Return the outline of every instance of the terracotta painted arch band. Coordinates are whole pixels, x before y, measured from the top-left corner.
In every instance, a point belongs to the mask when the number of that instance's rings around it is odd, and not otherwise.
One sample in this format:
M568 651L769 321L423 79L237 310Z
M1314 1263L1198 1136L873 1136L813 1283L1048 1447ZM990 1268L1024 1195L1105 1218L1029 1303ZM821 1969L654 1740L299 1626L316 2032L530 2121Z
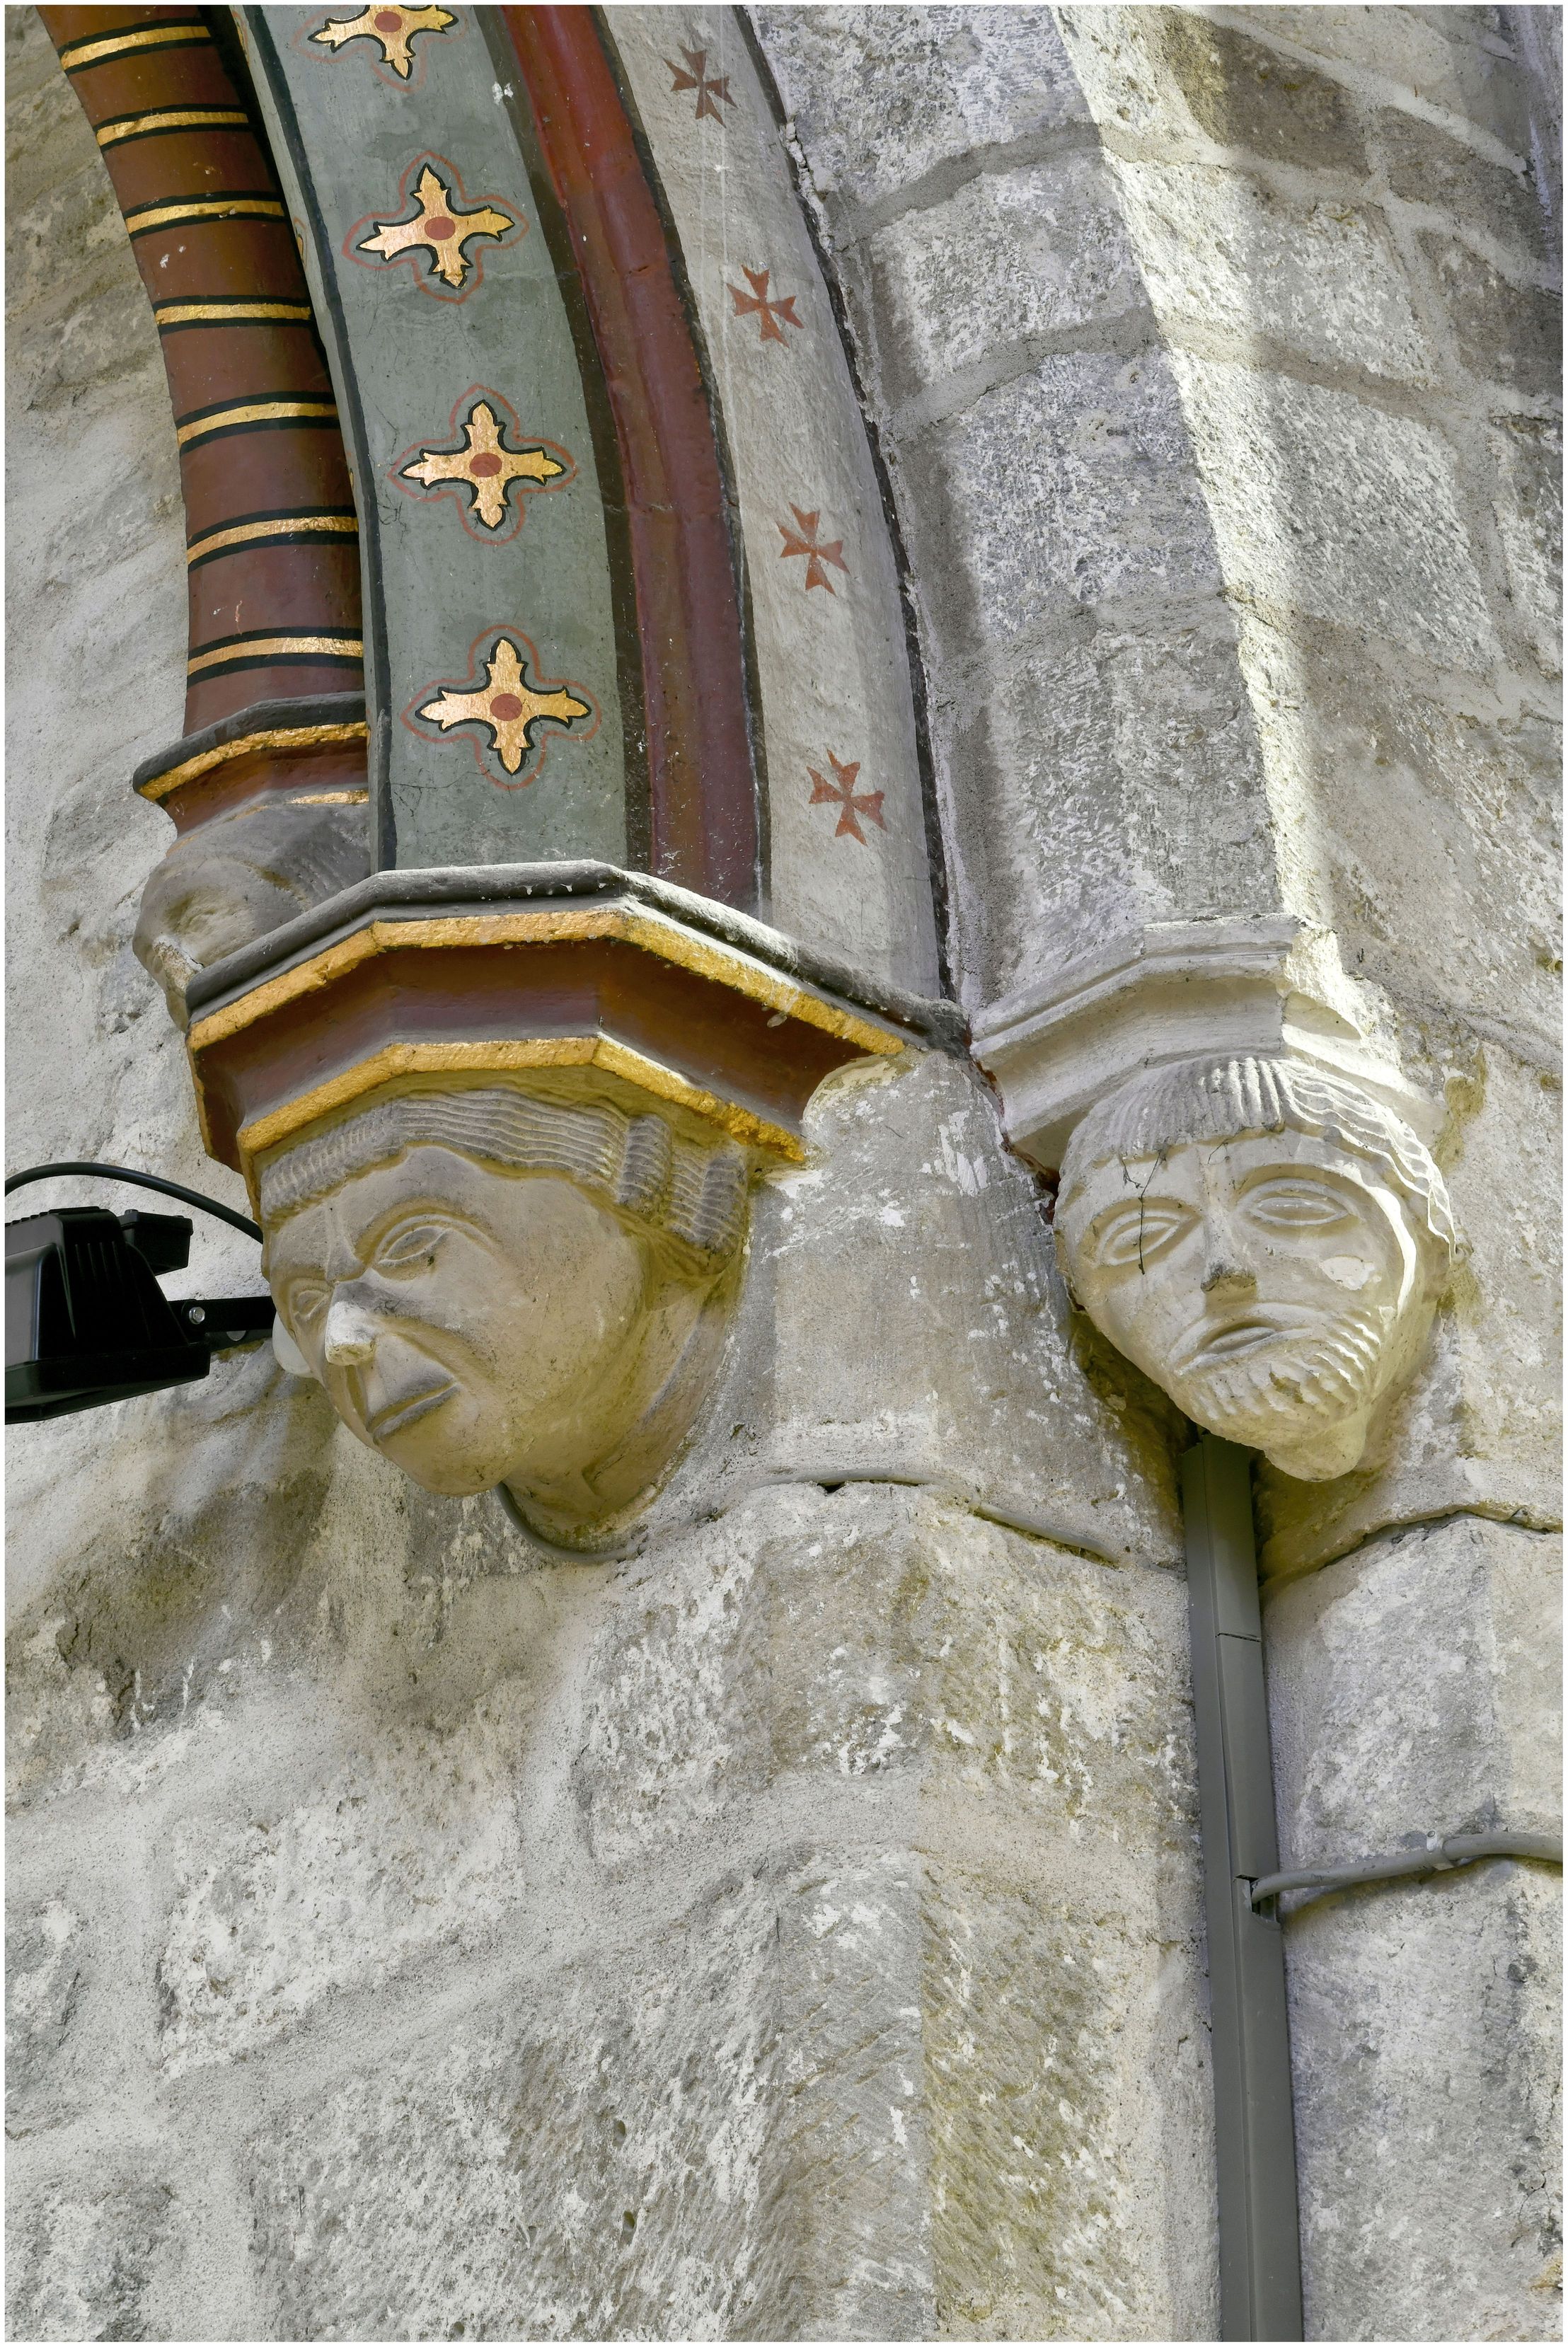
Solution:
M567 221L614 419L625 487L641 641L650 776L651 866L656 874L740 908L756 904L759 877L759 824L746 692L743 628L718 452L702 373L667 248L663 223L589 6L506 6L503 11L535 118L542 155Z
M354 503L328 375L294 238L265 143L229 65L227 10L182 7L45 5L40 11L108 169L158 329L178 435L190 566L187 733L196 735L261 702L320 696L324 680L352 691L362 682L360 572L354 534ZM242 642L231 634L237 608L248 622Z

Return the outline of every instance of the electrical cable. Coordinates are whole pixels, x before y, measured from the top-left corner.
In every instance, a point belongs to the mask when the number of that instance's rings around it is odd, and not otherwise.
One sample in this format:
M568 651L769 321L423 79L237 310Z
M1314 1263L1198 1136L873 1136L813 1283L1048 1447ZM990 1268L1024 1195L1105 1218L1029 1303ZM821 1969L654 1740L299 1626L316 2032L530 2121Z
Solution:
M63 1161L28 1168L5 1178L4 1194L7 1195L19 1187L47 1178L58 1176L99 1175L163 1194L204 1211L261 1244L264 1233L255 1222L219 1202L159 1176L126 1167L88 1161Z
M1289 1890L1324 1891L1444 1871L1495 1857L1522 1858L1561 1867L1563 1860L1562 1836L1524 1832L1497 1832L1485 1834L1456 1834L1442 1838L1429 1837L1426 1848L1342 1864L1283 1871L1262 1877L1253 1883L1251 1899L1255 1910Z

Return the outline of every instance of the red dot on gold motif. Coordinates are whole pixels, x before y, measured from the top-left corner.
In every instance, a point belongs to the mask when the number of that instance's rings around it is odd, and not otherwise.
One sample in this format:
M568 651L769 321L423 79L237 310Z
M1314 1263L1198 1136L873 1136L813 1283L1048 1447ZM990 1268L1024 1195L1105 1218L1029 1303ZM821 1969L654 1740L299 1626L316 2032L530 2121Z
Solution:
M374 29L384 34L395 34L403 30L401 14L390 9L385 9L377 13L374 18Z
M490 703L490 716L504 723L513 721L523 714L523 703L517 696L507 693L500 693L494 696Z
M471 456L468 461L468 472L473 478L487 478L498 474L501 469L501 458L494 452L480 452Z
M445 214L426 216L424 225L426 235L436 241L444 241L455 234L455 222Z

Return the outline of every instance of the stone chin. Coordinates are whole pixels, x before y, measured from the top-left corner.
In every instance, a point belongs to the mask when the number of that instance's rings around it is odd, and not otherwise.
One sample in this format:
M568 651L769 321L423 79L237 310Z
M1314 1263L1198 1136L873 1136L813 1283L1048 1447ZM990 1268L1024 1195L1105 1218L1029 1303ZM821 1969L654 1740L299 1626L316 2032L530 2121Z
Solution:
M1442 1176L1415 1134L1370 1094L1281 1059L1186 1061L1136 1078L1083 1120L1065 1153L1056 1220L1059 1249L1071 1291L1097 1327L1201 1427L1262 1453L1283 1472L1307 1481L1333 1480L1360 1460L1378 1406L1410 1376L1422 1352L1456 1244Z
M661 1117L584 1092L492 1084L385 1097L263 1161L258 1181L269 1281L297 1362L320 1380L349 1430L428 1490L460 1497L506 1484L541 1534L569 1545L592 1546L646 1499L678 1454L707 1390L722 1342L743 1235L749 1165L739 1148L676 1134Z

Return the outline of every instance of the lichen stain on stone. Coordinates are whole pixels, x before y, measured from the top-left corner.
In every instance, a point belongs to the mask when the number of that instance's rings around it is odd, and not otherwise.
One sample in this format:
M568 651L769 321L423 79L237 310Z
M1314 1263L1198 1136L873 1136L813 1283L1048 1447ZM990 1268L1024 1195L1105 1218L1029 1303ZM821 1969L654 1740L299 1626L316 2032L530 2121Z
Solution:
M1104 2027L1111 1991L1094 1960L1095 1925L970 1876L953 1875L928 1891L922 2001L925 2068L932 2149L936 2286L941 2335L981 2339L1120 2337L1141 2292L1117 2241L1129 2215L1112 2118L1119 2091L1113 2040Z
M188 1513L160 1512L92 1541L83 1562L42 1594L17 1621L7 1640L7 1686L15 1699L12 1798L22 1798L48 1772L50 1747L60 1761L83 1727L82 1691L89 1688L109 1735L121 1738L176 1721L245 1655L255 1655L290 1610L326 1490L325 1475L313 1468L266 1489L253 1484L213 1491Z

